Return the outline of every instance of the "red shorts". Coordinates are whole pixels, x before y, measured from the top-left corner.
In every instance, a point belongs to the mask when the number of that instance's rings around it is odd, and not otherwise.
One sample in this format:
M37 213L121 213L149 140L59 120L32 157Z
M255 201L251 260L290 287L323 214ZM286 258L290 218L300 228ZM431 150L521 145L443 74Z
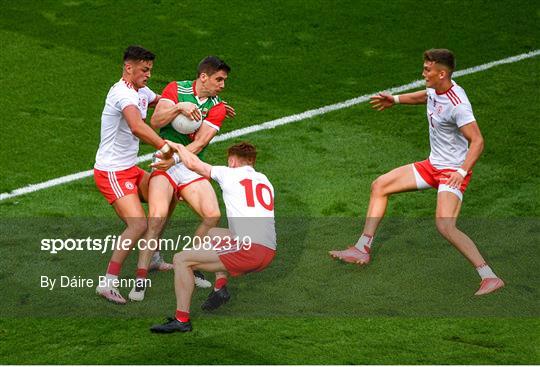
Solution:
M428 159L423 161L417 162L414 163L414 167L419 175L424 182L419 182L418 178L417 176L417 181L418 189L422 189L427 188L426 184L434 188L440 188L440 185L447 186L445 185L449 177L444 175L444 173L453 172L457 169L438 169L433 166ZM469 171L465 177L459 189L460 193L464 193L471 179L472 175L472 171Z
M247 247L250 245L240 245L238 248L236 245L230 246L232 248L220 249L216 250L222 263L223 263L229 274L234 277L246 274L252 272L258 272L264 270L272 261L275 255L275 250L259 244L252 243L250 247ZM227 246L223 241L219 246Z
M138 194L138 188L144 176L147 172L137 166L134 166L128 169L119 171L102 171L94 168L94 179L97 187L105 198L111 204L118 199L127 195L134 194Z

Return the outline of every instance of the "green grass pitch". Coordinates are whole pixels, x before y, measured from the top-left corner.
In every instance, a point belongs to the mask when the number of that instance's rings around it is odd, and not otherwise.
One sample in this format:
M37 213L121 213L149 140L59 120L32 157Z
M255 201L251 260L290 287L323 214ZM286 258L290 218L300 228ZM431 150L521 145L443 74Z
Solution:
M224 164L226 146L246 138L260 150L257 168L268 175L276 190L278 255L268 270L229 282L233 300L213 315L198 309L207 292L196 292L192 311L195 331L187 335L151 336L148 327L175 311L171 274L154 274L152 287L144 303L117 307L98 299L90 288L47 291L39 287L40 275L78 275L94 277L104 272L109 255L85 251L52 255L39 250L40 238L118 234L122 225L89 178L0 202L0 364L540 364L539 280L540 184L538 173L540 145L538 90L540 56L456 79L468 94L487 145L467 191L459 224L470 234L493 267L509 285L501 292L479 299L471 297L478 284L478 276L466 261L437 234L433 221L435 191L394 196L375 243L373 262L365 269L343 265L329 259L326 252L357 240L373 178L397 166L426 158L429 147L424 107L402 106L377 114L366 103L211 146L205 158L212 164ZM65 0L5 2L0 15L0 52L2 96L0 193L92 168L99 139L99 119L107 91L121 74L121 53L128 44L141 44L158 54L149 86L159 92L169 81L193 78L197 61L209 54L220 55L233 67L223 97L237 108L238 118L226 121L222 133L396 86L421 78L422 51L432 47L452 48L462 69L538 49L540 8L536 1L494 2L341 1L193 2L160 1L120 2ZM189 234L195 225L191 211L181 205L165 235ZM135 272L134 255L125 266L126 278ZM143 144L141 154L152 151Z

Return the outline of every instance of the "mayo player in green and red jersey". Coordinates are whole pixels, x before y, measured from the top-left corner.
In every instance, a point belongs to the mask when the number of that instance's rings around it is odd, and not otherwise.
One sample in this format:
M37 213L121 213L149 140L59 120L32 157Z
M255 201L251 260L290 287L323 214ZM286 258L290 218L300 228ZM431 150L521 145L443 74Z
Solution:
M169 83L163 91L162 96L150 121L153 128L160 128L160 137L185 145L189 151L201 157L207 145L218 132L226 116L234 117L234 109L222 101L218 95L224 88L231 67L215 56L208 56L199 63L197 71L197 79L193 81L176 81ZM186 168L183 163L179 162L165 171L159 169L169 166L160 167L152 173L149 186L149 199L148 229L144 237L146 241L158 239L164 229L167 219L181 196L203 220L193 236L203 238L210 228L214 227L219 223L220 212L216 194L208 179ZM180 113L197 120L204 121L195 133L188 135L179 133L170 124ZM138 264L138 278L145 278L153 251L148 249L140 253ZM132 300L140 301L144 299L145 288L135 286L128 297ZM206 287L211 285L206 281Z

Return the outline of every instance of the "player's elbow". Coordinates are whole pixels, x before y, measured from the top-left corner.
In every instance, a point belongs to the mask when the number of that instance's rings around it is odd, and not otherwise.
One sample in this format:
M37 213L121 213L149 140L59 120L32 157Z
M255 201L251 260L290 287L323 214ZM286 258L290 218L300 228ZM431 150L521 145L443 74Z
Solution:
M140 138L140 137L142 133L142 127L138 124L134 124L129 127L134 135Z

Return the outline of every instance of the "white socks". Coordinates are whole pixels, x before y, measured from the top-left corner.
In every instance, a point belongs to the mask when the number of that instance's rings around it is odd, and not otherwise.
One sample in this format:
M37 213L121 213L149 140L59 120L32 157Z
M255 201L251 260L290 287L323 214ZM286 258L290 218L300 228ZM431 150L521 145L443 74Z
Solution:
M113 275L108 273L107 272L105 276L107 283L107 287L113 287L113 283L114 284L118 282L118 277L117 275Z
M479 275L482 279L483 280L487 278L497 278L497 277L490 267L486 264L484 264L476 268L477 271Z
M360 237L355 245L356 248L361 251L365 253L369 253L371 248L371 244L373 239L373 236L362 234L362 236Z

